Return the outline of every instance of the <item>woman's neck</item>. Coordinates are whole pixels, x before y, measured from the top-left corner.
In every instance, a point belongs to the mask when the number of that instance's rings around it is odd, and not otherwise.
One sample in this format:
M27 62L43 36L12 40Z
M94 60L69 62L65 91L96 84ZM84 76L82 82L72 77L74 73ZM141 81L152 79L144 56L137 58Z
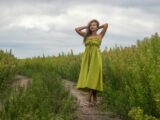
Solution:
M91 36L97 36L96 30L95 32L94 30L91 34Z

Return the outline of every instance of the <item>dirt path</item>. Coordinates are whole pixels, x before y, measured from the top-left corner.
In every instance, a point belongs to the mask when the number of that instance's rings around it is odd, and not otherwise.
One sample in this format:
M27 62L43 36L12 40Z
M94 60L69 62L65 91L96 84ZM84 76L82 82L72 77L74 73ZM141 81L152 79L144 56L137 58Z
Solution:
M77 120L122 120L119 118L111 112L107 111L109 112L103 112L98 109L98 107L92 107L82 106L82 104L84 104L86 102L86 98L88 94L87 92L81 91L77 89L76 88L76 83L74 82L72 82L68 80L63 79L63 81L61 82L63 82L66 89L70 91L70 94L76 98L76 102L75 102L77 107L78 107L77 111L75 112L78 118L74 119ZM15 88L21 87L25 89L26 89L29 84L31 84L32 80L29 78L21 75L17 75L15 78L15 80L12 84L12 87ZM100 97L97 98L98 102L100 102ZM18 93L18 88L17 91ZM1 109L1 104L0 107Z
M14 79L15 79L12 84L13 89L14 88L21 87L25 89L26 89L29 84L31 84L31 79L26 76L18 75L16 75Z
M87 92L84 92L80 90L76 89L76 83L68 80L63 79L63 82L66 89L70 91L70 94L74 96L75 97L77 101L76 101L78 109L77 112L77 118L78 116L77 120L122 120L116 116L111 112L107 111L109 112L103 112L98 109L98 107L94 107L82 106L86 101L86 98L88 94ZM97 98L98 102L100 102L100 97Z
M25 90L26 90L28 85L31 84L31 79L25 76L20 75L16 75L13 79L13 81L11 83L11 88L12 92L16 92L17 95L19 92L19 87L24 89ZM0 112L2 109L3 105L0 99Z

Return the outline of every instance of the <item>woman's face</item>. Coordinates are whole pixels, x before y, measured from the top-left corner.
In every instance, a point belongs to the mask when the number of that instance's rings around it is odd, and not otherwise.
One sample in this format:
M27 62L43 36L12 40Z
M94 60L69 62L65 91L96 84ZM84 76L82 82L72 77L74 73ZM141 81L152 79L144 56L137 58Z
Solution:
M91 22L90 25L90 30L92 31L96 31L97 29L97 23L95 22Z

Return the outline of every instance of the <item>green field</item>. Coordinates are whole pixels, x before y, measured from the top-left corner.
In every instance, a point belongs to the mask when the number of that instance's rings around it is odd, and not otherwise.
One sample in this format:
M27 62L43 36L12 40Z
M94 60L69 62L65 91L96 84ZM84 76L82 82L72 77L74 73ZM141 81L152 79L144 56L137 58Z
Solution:
M66 79L76 82L80 71L81 57L82 54L74 55L72 50L69 54L60 53L59 56L35 57L23 59L19 59L14 56L11 51L7 52L0 50L0 101L2 105L2 110L0 110L0 120L25 120L23 119L36 120L38 119L43 120L74 120L74 112L76 108L74 106L74 98L71 96L69 96L69 92L65 90L61 80ZM136 44L129 47L115 47L109 50L105 50L102 52L103 62L103 68L104 92L97 94L102 97L101 109L104 111L110 110L126 119L141 120L158 120L160 117L160 37L156 32L153 36L147 37L142 40L137 40ZM21 93L17 94L11 89L11 85L14 81L14 76L19 74L30 77L32 80L32 84L28 87L26 91L20 89Z

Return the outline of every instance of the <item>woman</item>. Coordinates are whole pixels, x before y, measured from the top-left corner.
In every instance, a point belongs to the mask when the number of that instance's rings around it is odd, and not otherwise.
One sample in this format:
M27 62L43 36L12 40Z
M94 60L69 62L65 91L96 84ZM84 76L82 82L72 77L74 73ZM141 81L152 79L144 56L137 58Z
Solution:
M76 88L84 90L89 90L89 94L87 98L87 105L91 106L95 106L97 103L97 92L102 92L103 90L103 85L102 66L102 57L99 49L103 38L107 30L108 26L108 24L106 23L100 26L99 27L99 22L95 19L94 19L90 21L87 26L84 26L75 28L75 31L84 38L83 41L83 42L85 46L85 50L83 54L82 53L82 58L81 67L77 84ZM103 28L102 30L98 35L97 31L102 28ZM81 31L86 28L86 32ZM93 96L93 100L92 102L92 98Z

